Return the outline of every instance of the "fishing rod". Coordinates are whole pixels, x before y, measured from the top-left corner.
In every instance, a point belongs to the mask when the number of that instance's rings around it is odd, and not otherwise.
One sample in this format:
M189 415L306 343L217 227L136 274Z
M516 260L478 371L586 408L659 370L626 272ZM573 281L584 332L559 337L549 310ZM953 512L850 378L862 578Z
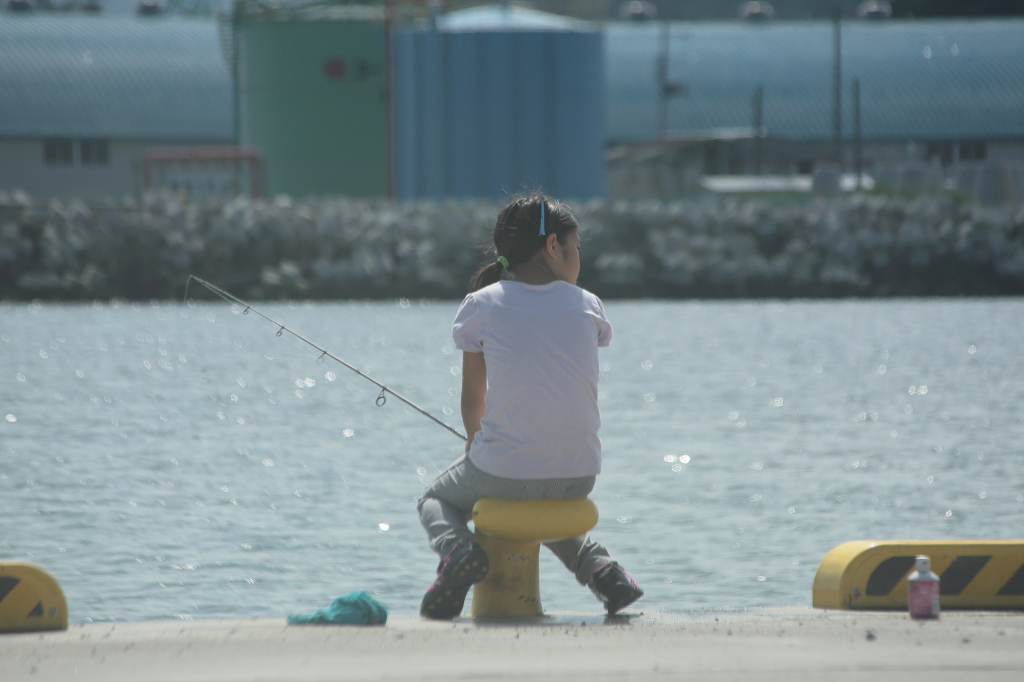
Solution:
M193 275L189 275L186 285L185 294L185 301L187 305L189 284L194 280L213 293L230 303L244 306L243 315L247 315L250 310L279 328L276 335L280 337L286 332L322 353L316 361L322 364L325 357L329 357L380 388L381 392L376 399L375 404L380 407L386 404L388 394L392 395L442 427L462 440L467 440L465 436L409 400L322 347L299 334L286 326L263 313L248 303L211 283Z

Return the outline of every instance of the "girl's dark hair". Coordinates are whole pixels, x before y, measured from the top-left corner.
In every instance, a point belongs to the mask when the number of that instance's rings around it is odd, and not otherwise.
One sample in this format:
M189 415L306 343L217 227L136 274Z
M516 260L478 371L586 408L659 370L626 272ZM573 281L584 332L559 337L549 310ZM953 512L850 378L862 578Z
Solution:
M470 293L501 280L504 266L496 260L501 255L507 260L509 269L530 260L545 243L547 236L540 233L542 203L544 207L545 231L547 235L556 234L559 242L564 244L570 233L578 228L578 223L565 205L540 193L531 193L517 196L499 212L493 231L493 245L485 251L494 258L473 275L470 282Z

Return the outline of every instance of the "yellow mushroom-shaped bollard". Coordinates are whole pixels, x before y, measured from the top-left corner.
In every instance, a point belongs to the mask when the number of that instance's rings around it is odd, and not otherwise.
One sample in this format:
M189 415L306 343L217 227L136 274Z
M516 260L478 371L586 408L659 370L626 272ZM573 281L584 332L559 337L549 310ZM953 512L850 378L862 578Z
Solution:
M598 522L598 509L590 499L510 501L482 497L473 508L473 518L477 539L488 556L490 568L484 580L474 586L471 610L472 617L534 617L543 615L539 587L539 548L541 543L576 537L590 531Z
M846 542L828 551L817 569L812 586L812 605L817 608L878 610L907 608L907 577L914 567L917 554L929 556L932 569L940 576L940 609L1024 609L1024 539L1000 540L941 540L887 540Z
M46 571L30 563L0 561L0 632L24 632L54 630L66 630L68 626L68 614L64 595L56 579Z

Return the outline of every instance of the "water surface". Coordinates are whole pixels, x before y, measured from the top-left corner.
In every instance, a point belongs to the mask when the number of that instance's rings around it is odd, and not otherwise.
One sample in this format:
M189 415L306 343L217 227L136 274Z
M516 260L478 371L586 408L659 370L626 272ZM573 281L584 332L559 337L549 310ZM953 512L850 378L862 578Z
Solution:
M370 589L395 613L414 613L436 565L415 515L415 501L425 484L461 452L462 442L393 398L378 408L374 386L254 316L224 304L102 303L82 305L0 303L0 559L35 561L57 576L68 598L71 621L274 616L312 610L351 590ZM615 337L602 353L600 395L605 464L593 496L602 513L596 534L648 591L640 606L647 611L809 604L814 568L830 547L854 539L1020 537L1024 508L1024 371L1024 301L1019 299L788 302L608 302ZM448 333L458 302L269 304L260 308L459 428L459 358ZM543 600L548 610L595 610L598 603L549 555L542 555Z

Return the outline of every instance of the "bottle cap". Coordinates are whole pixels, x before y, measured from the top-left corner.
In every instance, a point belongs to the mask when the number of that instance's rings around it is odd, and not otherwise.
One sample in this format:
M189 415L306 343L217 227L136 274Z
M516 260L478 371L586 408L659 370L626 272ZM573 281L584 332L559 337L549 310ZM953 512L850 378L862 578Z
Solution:
M926 555L918 555L916 558L916 568L919 573L930 572L930 557Z

